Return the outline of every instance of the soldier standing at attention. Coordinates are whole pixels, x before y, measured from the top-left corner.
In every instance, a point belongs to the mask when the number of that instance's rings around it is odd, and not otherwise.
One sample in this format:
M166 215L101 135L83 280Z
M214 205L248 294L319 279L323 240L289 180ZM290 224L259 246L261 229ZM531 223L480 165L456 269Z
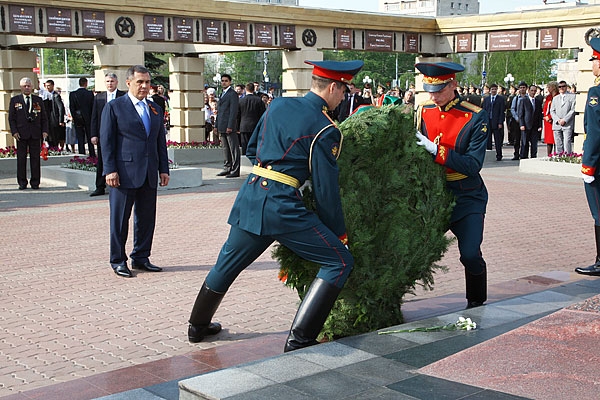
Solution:
M596 177L600 171L598 167L600 163L600 86L600 42L600 38L594 38L589 41L593 51L591 59L592 63L592 70L595 77L595 85L589 89L584 116L584 122L585 140L583 145L582 168L582 174L586 196L590 210L595 222L595 240L597 253L595 263L587 267L581 267L575 268L576 272L583 275L600 276L600 218L599 214L600 198L600 183Z
M353 267L354 261L347 247L348 242L339 189L337 160L342 144L342 135L326 112L337 107L344 97L346 85L363 66L363 61L337 61L305 62L314 66L310 92L303 97L275 98L257 125L249 141L246 155L253 163L253 170L240 190L228 220L231 227L228 239L223 246L215 265L208 274L197 296L189 321L188 337L191 342L200 342L208 335L213 335L221 331L221 324L210 322L223 297L238 275L268 248L275 240L287 247L301 257L321 265L297 312L284 347L286 352L317 344L317 337ZM299 188L303 182L311 178L317 213L310 211L305 207Z
M456 203L450 221L450 229L457 238L461 262L465 268L467 308L480 307L487 299L487 269L481 251L488 194L480 173L485 158L488 127L488 115L486 111L477 106L465 101L461 101L456 90L457 84L455 74L464 70L462 65L451 62L419 63L415 66L423 75L423 87L430 95L430 101L421 104L417 112L417 143L434 156L434 162L446 168L447 188L455 195Z

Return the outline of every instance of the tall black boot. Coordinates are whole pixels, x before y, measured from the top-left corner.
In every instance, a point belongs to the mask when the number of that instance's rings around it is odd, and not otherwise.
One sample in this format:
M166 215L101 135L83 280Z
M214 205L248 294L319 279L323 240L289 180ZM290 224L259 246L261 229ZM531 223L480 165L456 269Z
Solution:
M575 272L585 275L596 276L600 276L600 226L595 225L595 233L596 251L597 253L595 263L587 267L579 267L575 268Z
M206 282L204 282L198 294L189 320L188 337L190 342L195 343L202 341L206 335L214 335L221 331L222 327L219 323L212 323L211 320L219 306L225 294L213 291L207 287Z
M482 306L487 299L487 270L485 269L481 274L475 275L466 270L465 271L466 291L467 305L467 309Z
M320 278L316 278L312 283L308 291L297 312L284 347L284 352L287 352L314 345L318 343L316 339L322 328L341 290L341 289L331 284Z

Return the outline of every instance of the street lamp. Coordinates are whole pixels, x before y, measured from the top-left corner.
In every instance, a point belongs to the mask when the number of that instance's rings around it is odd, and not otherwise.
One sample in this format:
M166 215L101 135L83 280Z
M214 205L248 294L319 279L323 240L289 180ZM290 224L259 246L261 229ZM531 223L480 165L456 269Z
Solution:
M505 76L504 81L507 87L513 83L515 79L514 78L511 73L508 73L506 77Z
M220 86L221 78L221 74L219 73L215 73L217 74L213 77L213 81L215 82L217 93Z
M366 86L366 84L370 84L372 83L372 79L367 75L366 75L363 80L363 82Z

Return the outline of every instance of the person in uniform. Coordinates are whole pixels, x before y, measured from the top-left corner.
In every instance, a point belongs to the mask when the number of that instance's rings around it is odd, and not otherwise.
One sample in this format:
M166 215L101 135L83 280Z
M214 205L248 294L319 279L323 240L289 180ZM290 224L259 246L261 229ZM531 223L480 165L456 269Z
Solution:
M596 249L597 253L595 263L587 267L581 267L575 268L576 272L583 275L600 276L600 218L599 214L600 198L600 183L596 177L600 172L600 123L600 74L600 38L593 38L589 41L593 51L591 59L592 63L592 70L595 77L595 85L589 89L585 108L584 121L585 140L583 145L582 168L582 175L587 201L594 221Z
M216 264L209 272L198 294L189 319L188 337L190 342L200 342L208 335L213 335L221 331L221 324L210 322L223 297L237 276L269 247L276 240L303 258L321 265L319 272L309 288L297 312L284 347L285 352L317 344L317 337L353 267L354 261L347 247L348 243L339 189L337 160L342 146L342 134L327 113L343 100L347 82L363 67L363 61L305 61L313 67L311 90L303 97L275 98L260 120L249 141L246 155L253 163L252 172L240 190L227 222L231 225L229 236L218 256ZM312 188L316 205L316 213L306 209L299 187L312 177Z
M456 201L451 217L449 229L457 236L461 262L465 268L467 308L481 306L487 299L487 274L486 263L482 257L481 244L483 240L484 220L488 198L487 190L480 174L484 161L486 150L488 126L488 113L481 108L466 101L461 101L457 91L456 73L465 70L462 65L451 62L440 62L436 63L417 63L416 67L423 75L423 87L430 95L430 100L420 105L417 111L417 143L434 156L434 162L446 167L447 188L454 194Z

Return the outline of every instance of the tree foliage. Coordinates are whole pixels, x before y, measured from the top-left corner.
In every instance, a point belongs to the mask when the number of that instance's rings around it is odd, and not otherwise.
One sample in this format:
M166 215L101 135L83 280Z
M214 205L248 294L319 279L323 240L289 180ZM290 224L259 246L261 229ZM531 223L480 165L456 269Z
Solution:
M326 323L322 333L329 338L358 334L401 323L402 319L401 307L403 296L413 291L417 284L432 288L434 271L440 267L436 264L445 252L451 240L445 236L453 204L452 195L447 191L444 169L433 162L430 154L416 144L413 116L401 106L384 106L359 113L349 118L340 125L344 138L341 155L339 160L341 196L351 251L355 259L355 266ZM287 276L286 284L296 290L302 299L320 267L302 259L283 246L277 245L273 254L281 266L281 276Z
M455 54L451 56L453 60L466 66L466 69L461 78L461 84L465 85L472 84L480 85L482 81L482 70L486 71L485 81L489 83L496 83L500 85L505 85L504 79L508 73L512 74L517 84L520 81L525 81L529 84L535 84L542 85L556 78L552 74L553 60L567 58L571 57L569 50L522 50L524 51L502 52L491 52L485 53L485 65L484 62L484 53L473 54L471 57Z

